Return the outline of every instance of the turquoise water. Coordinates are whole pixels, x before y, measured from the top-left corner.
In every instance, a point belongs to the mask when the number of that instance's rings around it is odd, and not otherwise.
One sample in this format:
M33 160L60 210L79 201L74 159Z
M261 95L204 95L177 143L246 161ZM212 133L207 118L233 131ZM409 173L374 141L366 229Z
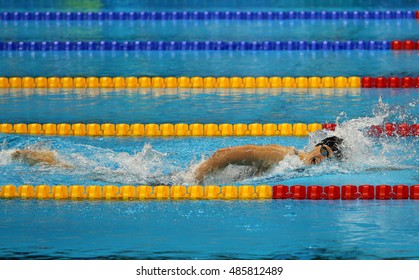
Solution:
M214 259L418 259L419 244L416 236L419 223L418 201L263 201L190 201L168 202L81 202L6 200L0 200L0 212L2 216L0 231L3 240L0 244L1 258L14 259Z
M0 70L0 76L97 76L217 76L290 76L294 77L303 76L389 76L418 76L419 55L417 51L282 51L182 51L144 51L140 52L132 51L74 51L67 52L59 51L37 52L27 51L23 52L12 51L14 52L0 52L0 64L5 65Z
M314 122L323 123L334 123L337 116L344 112L348 120L364 116L371 116L373 108L377 105L381 95L384 102L391 104L390 109L394 113L385 118L387 122L401 122L416 123L419 114L417 89L365 89L266 89L232 90L198 89L132 89L124 90L102 89L84 89L66 90L26 89L22 90L10 89L0 90L0 123L75 123L79 122L114 123L235 123L272 123L310 123Z
M251 21L236 20L232 21L117 21L84 21L80 22L74 21L0 21L1 32L0 41L160 41L163 37L165 41L274 41L301 40L310 41L314 40L323 41L372 40L377 41L390 40L414 40L418 38L419 21L410 19L402 20L319 20Z

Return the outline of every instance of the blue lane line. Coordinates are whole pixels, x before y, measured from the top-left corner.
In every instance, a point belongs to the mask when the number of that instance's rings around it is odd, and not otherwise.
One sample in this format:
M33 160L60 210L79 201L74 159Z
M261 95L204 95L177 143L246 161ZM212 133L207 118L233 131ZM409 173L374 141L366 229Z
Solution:
M0 13L0 20L7 21L32 20L36 21L63 20L74 20L78 21L91 20L337 20L342 19L347 20L351 19L358 20L402 19L416 19L416 11L409 10L407 11L290 11L268 12L216 12L206 11L200 12L196 11L174 12L4 12Z
M183 41L179 42L171 41L133 41L117 42L113 41L65 42L53 41L55 42L0 42L0 51L75 51L79 50L102 51L112 50L119 51L142 51L155 50L162 51L193 50L198 51L202 50L231 51L270 51L293 50L325 50L329 51L350 50L391 50L391 41L276 41L250 42L244 41L238 42L228 41L230 42L218 41Z

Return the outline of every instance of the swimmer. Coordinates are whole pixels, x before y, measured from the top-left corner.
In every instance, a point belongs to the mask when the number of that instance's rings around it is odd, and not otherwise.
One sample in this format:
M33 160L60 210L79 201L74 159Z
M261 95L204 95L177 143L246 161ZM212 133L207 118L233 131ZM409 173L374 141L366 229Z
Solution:
M342 158L341 147L343 139L334 136L323 139L320 143L319 142L311 152L304 152L294 149L296 148L277 145L266 145L262 146L252 145L239 146L235 147L224 148L217 151L206 161L199 166L195 172L195 179L201 183L206 175L225 169L229 164L233 165L252 166L256 168L256 174L259 174L268 170L274 165L282 160L288 155L297 155L303 163L307 165L320 164L324 159L334 157L340 159Z
M68 165L57 160L53 152L48 150L16 150L16 151L12 153L12 159L17 160L21 160L32 166L36 164L55 165L67 168L72 168L73 166Z

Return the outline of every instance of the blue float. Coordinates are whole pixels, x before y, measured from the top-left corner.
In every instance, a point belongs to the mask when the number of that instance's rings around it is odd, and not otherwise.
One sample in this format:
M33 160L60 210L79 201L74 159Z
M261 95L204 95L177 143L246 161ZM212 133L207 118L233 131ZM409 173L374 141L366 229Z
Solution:
M156 50L160 51L173 50L216 50L220 51L225 50L248 50L257 51L261 50L265 51L270 50L341 50L390 50L392 42L388 41L311 41L309 42L303 41L254 41L250 42L244 41L236 42L214 41L207 41L203 42L195 41L170 42L162 41L133 41L117 42L103 41L97 42L93 41L85 42L80 41L76 42L60 42L56 41L52 42L0 42L2 47L0 50L7 50L11 51L18 50L40 50L44 51L53 50L110 50Z
M277 12L247 11L243 12L239 11L234 12L230 11L223 12L219 11L206 11L180 12L176 11L170 12L148 12L144 11L138 12L67 12L63 13L59 12L4 12L0 13L0 20L7 21L32 20L38 21L47 20L68 20L87 21L104 20L245 20L249 21L256 20L312 20L319 19L326 20L353 19L357 20L402 19L416 19L416 11L402 11L319 11L281 11Z

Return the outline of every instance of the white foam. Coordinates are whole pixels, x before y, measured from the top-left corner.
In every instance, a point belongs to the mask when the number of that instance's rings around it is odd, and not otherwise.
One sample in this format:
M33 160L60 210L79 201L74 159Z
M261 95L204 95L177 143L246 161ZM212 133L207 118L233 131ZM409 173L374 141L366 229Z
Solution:
M310 134L309 143L304 147L303 151L309 151L313 149L316 144L326 137L335 136L344 139L342 150L344 157L344 161L327 160L318 165L303 167L301 161L296 157L287 157L284 161L280 162L269 172L260 178L250 179L250 183L255 180L260 181L265 179L268 180L273 178L286 179L301 177L321 176L327 174L356 174L364 172L384 170L394 170L411 169L418 170L417 149L418 138L392 137L371 137L368 132L372 125L383 125L390 119L396 118L401 122L413 122L410 113L406 113L405 108L396 107L392 108L380 98L377 104L373 109L373 114L369 117L367 116L354 119L346 119L346 114L343 112L337 117L336 122L337 125L335 131L329 131L323 130ZM408 104L413 109L416 105L415 101ZM414 164L406 164L406 162L413 160ZM249 183L248 179L245 183Z
M15 149L10 149L8 150L0 150L0 166L3 166L8 165L12 163L12 154L17 150Z
M152 149L151 144L145 144L142 150L133 154L122 152L116 152L109 149L105 149L86 145L83 145L83 154L78 153L74 153L66 160L76 167L73 172L82 173L94 180L114 183L133 184L169 184L169 174L177 168L171 164L167 158L167 155ZM86 151L93 156L89 157L85 156Z

